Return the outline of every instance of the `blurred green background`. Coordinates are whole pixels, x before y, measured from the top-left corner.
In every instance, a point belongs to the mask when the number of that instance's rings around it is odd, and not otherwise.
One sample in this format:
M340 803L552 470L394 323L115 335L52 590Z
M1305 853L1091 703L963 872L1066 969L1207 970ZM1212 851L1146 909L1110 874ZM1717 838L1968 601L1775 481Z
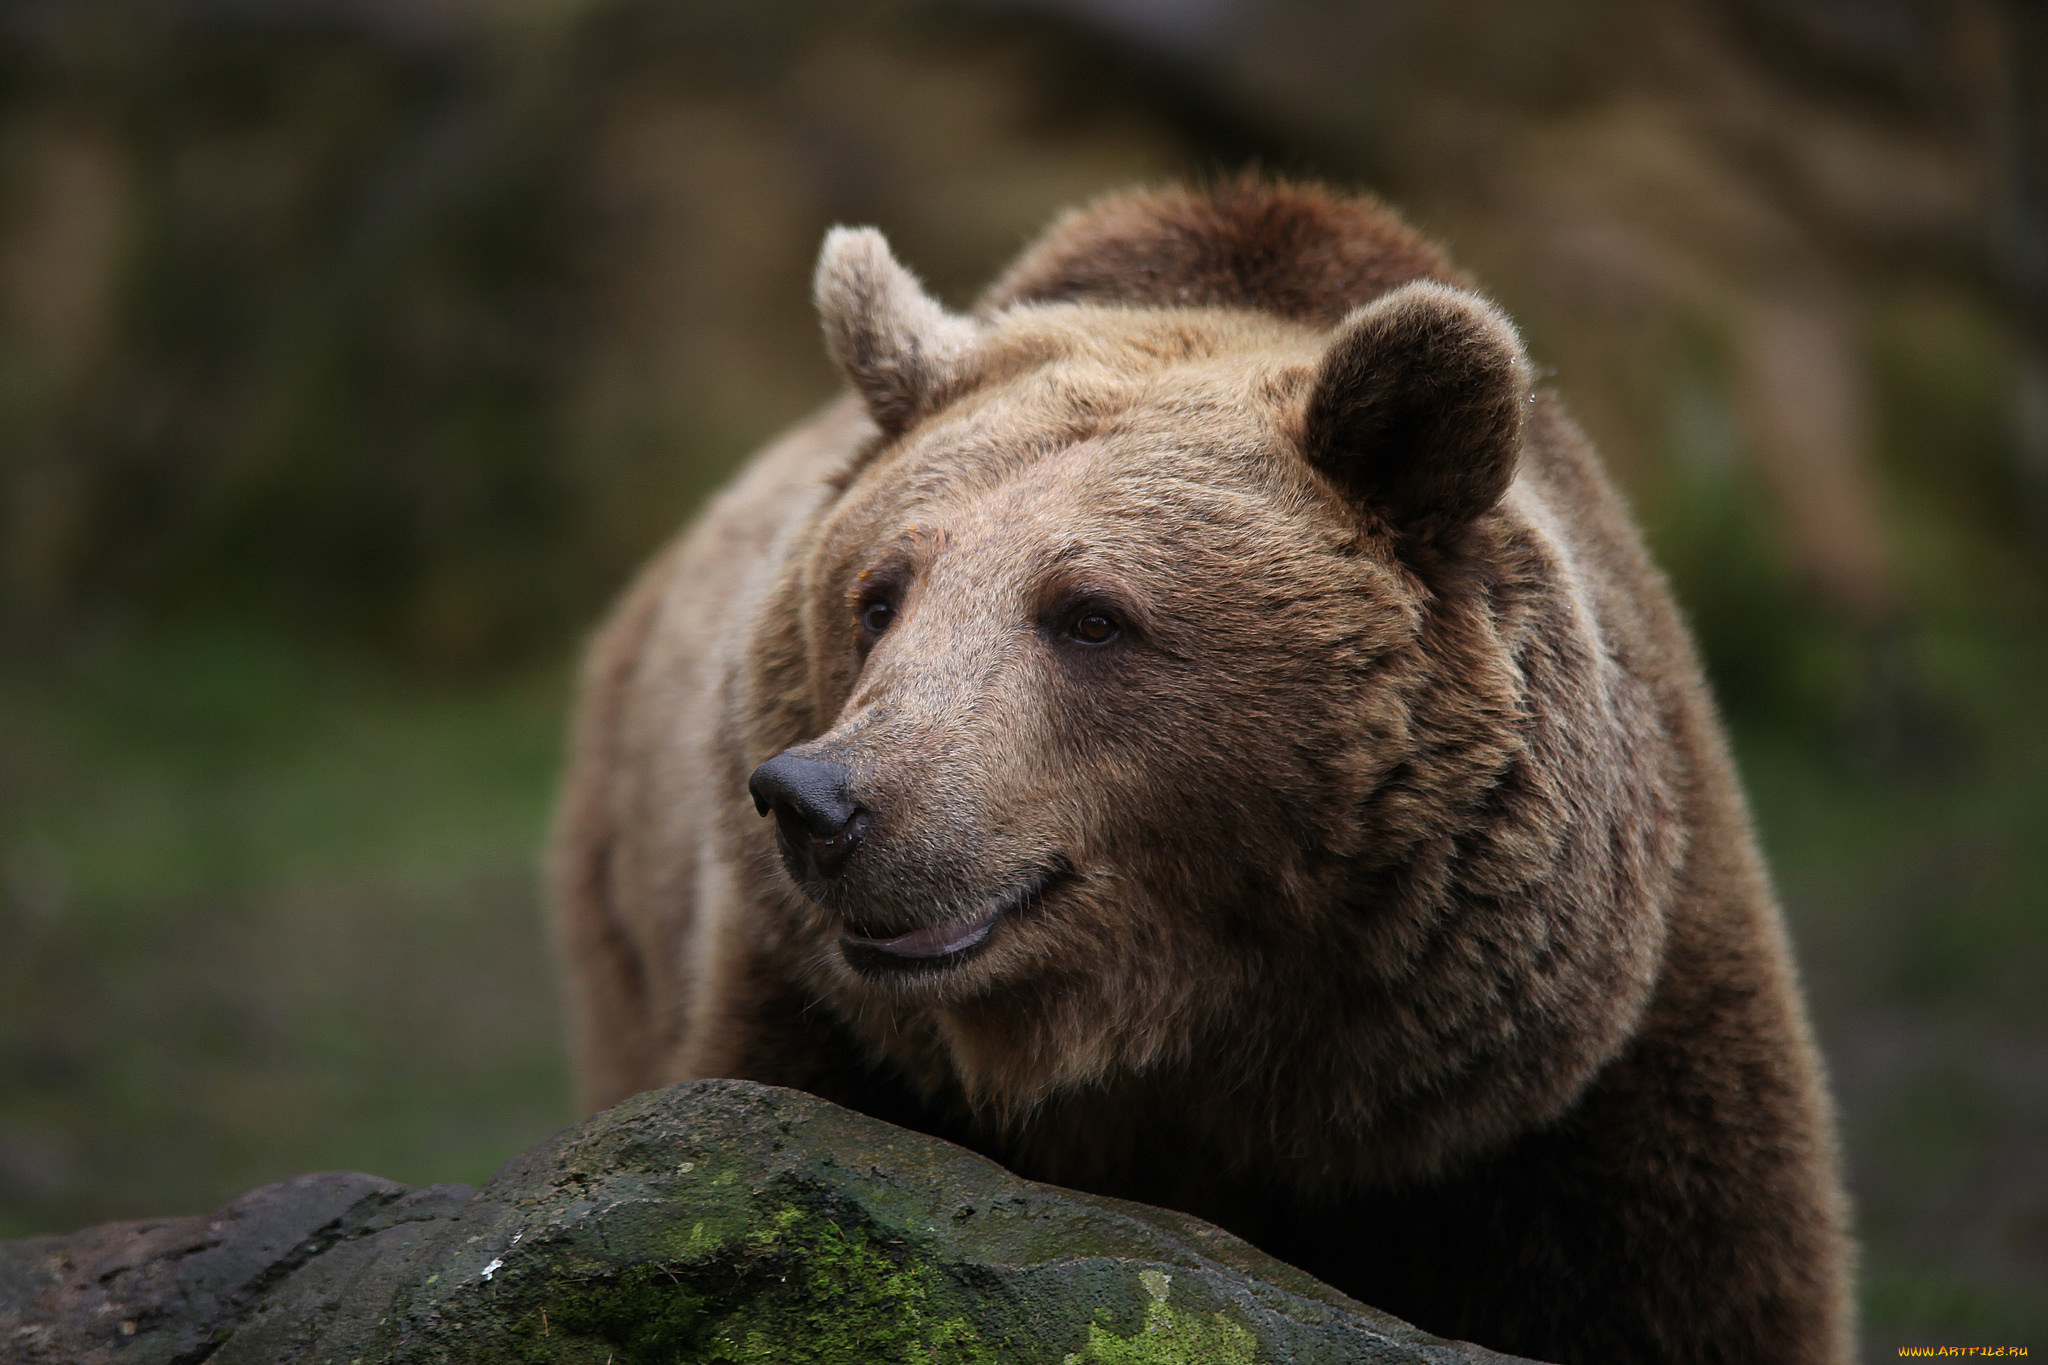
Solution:
M1787 903L1840 1100L1862 1235L1868 1359L1910 1343L2048 1345L2048 187L2048 18L2033 0L1444 0L1091 0L877 4L621 0L15 0L0 11L0 1238L213 1206L250 1185L319 1167L468 1182L572 1118L535 873L577 642L630 571L759 442L833 392L807 301L811 253L831 222L877 222L942 295L960 304L1055 210L1121 184L1261 167L1377 188L1450 246L1510 308L1629 493L1701 636Z

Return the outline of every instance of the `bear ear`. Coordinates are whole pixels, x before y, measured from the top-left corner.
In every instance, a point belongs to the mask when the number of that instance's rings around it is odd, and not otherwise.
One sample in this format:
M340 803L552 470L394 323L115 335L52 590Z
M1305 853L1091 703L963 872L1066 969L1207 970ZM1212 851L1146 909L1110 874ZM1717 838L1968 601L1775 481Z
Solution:
M1514 328L1494 306L1471 293L1440 284L1419 281L1390 292L1346 317L1317 368L1303 423L1304 452L1350 498L1381 513L1399 532L1420 539L1436 539L1464 527L1498 501L1514 478L1531 392L1532 370Z
M826 235L814 275L814 295L821 317L828 352L863 397L871 414L886 436L898 436L933 406L935 398L963 374L980 330L971 319L949 312L925 292L919 281L894 258L883 235L875 229L835 227Z

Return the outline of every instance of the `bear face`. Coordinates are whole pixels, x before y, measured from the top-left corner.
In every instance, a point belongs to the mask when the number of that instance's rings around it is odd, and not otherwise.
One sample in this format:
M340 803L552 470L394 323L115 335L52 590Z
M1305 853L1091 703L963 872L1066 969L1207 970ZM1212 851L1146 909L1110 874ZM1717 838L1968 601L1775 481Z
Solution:
M777 847L774 909L836 1011L931 1090L955 1088L1000 1127L1062 1097L1190 1068L1289 1119L1304 1184L1424 1172L1559 1111L1631 1032L1650 991L1678 837L1641 686L1605 652L1538 491L1511 489L1532 407L1527 364L1511 329L1483 300L1440 284L1408 285L1327 328L1243 310L1018 304L978 321L944 314L868 234L842 234L820 262L827 333L880 431L844 472L761 619L782 624L756 638L755 796ZM1276 1021L1248 1041L1243 1019Z

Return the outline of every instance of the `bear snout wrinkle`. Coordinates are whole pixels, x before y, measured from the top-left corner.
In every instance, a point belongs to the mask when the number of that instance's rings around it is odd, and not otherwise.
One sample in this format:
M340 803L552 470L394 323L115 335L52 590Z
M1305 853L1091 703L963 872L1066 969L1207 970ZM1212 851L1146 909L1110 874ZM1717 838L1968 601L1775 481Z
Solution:
M866 832L870 816L851 797L847 770L835 763L805 758L787 750L759 766L750 777L749 790L760 815L773 814L790 848L805 851L821 877L835 877Z

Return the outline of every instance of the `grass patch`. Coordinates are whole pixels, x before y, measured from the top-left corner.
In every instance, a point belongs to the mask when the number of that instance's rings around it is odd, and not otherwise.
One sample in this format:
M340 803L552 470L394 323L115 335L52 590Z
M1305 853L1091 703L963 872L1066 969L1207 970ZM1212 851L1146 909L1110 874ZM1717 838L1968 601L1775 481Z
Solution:
M101 1219L204 1211L256 1183L321 1168L359 1168L410 1182L473 1181L570 1118L554 988L543 945L536 871L566 703L559 675L537 673L461 690L425 687L360 660L307 653L273 637L218 630L116 645L0 675L0 761L12 779L0 789L0 930L11 946L0 968L0 1237L54 1231Z

